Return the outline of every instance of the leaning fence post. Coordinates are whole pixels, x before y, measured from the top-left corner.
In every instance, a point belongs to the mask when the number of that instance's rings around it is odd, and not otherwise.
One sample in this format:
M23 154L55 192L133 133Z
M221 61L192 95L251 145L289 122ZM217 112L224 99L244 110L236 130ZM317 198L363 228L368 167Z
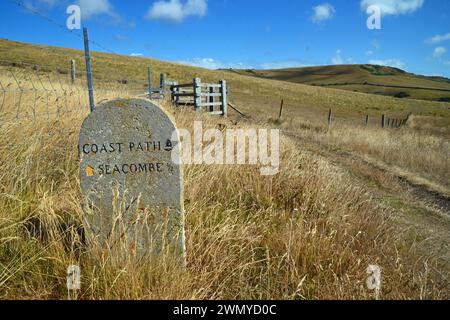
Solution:
M220 81L221 89L221 97L222 111L222 115L225 117L227 117L228 113L228 98L227 96L228 92L227 88L227 84L226 80L222 80Z
M278 120L281 121L283 112L284 100L283 98L281 101L279 115Z
M369 115L366 115L365 121L365 125L368 126L369 122Z
M201 86L201 79L199 78L194 78L193 80L194 98L194 107L196 111L200 111L201 109L201 91L202 93Z
M384 128L385 128L385 116L383 113L381 120L381 127Z
M329 109L328 120L328 126L331 126L332 120L332 109Z
M87 78L89 97L90 107L90 111L93 112L95 107L94 96L92 78L91 62L89 46L88 29L85 27L83 30L84 39L85 55L86 64Z
M74 84L76 79L76 64L75 60L71 60L71 78L72 84Z

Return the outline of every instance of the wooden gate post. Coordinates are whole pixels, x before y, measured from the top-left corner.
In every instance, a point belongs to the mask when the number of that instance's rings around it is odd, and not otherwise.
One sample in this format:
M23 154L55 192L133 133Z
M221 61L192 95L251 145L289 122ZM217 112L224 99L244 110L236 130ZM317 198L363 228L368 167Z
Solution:
M222 111L222 115L225 117L227 117L228 113L228 99L227 95L228 93L227 88L227 84L226 80L222 80L220 81L221 89L220 87L221 93L221 97Z
M199 78L194 78L193 82L194 96L194 107L196 111L201 111L201 95L202 91L201 84L201 79Z

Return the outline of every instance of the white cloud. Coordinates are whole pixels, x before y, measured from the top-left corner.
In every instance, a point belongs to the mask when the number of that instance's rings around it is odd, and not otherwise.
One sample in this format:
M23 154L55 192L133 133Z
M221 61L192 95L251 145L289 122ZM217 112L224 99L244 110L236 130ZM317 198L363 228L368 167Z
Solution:
M254 67L247 65L243 63L227 63L213 59L214 58L192 58L194 59L190 59L179 61L177 63L193 66L209 69L227 69L231 68L240 69L250 69Z
M341 55L341 53L342 53L340 49L339 48L336 52L335 56L333 57L331 61L332 61L332 64L336 65L340 65L344 64L344 61Z
M397 68L402 69L404 68L406 64L402 61L398 59L391 59L381 60L371 59L370 61L369 59L369 64L376 65L393 67Z
M440 58L447 52L447 49L443 47L439 47L435 48L435 49L433 53L433 58L439 59Z
M130 56L135 57L141 57L144 55L141 53L131 53Z
M34 11L39 11L42 9L46 9L51 8L58 4L59 0L26 0L23 5L26 9Z
M449 40L450 40L450 33L443 35L436 35L426 41L426 42L431 44L435 44Z
M368 52L367 50L365 54L368 56L371 56L375 53L371 50L368 50Z
M298 67L306 67L311 65L304 64L300 61L296 60L286 60L270 62L253 64L249 64L241 62L234 63L232 62L225 62L213 59L214 58L196 58L179 61L177 63L210 69L257 69L261 70L274 69L280 69Z
M311 19L314 23L320 23L333 18L336 11L334 7L330 4L327 3L323 4L313 7L314 13Z
M412 13L419 9L423 6L425 0L362 0L360 4L362 9L362 10L366 11L369 6L374 5L378 6L381 10L382 15L399 15Z
M202 17L206 15L207 9L207 0L187 0L184 4L179 0L162 0L154 3L147 13L146 18L150 20L166 20L171 22L180 23L186 18L190 16L195 16Z
M88 19L96 15L101 15L103 14L113 16L117 16L114 12L113 8L109 0L78 0L77 3L80 6L82 14L82 18L84 18Z

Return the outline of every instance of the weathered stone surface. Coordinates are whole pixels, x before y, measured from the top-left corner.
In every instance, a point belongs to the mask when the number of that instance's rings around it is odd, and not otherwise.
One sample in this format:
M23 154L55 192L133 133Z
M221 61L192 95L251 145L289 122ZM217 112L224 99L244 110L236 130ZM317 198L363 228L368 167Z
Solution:
M111 238L125 240L131 250L139 250L139 252L158 252L163 248L171 247L184 256L184 225L183 188L181 167L171 161L172 148L179 143L179 136L173 121L165 112L148 100L133 99L131 100L116 100L99 105L84 121L80 134L79 145L81 190L86 202L86 221L89 231L102 242L112 245Z

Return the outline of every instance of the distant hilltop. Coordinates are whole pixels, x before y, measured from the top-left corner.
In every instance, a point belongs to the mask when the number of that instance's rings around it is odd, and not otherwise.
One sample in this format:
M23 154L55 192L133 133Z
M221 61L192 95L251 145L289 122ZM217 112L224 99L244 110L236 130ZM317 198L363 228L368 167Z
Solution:
M251 76L261 78L305 84L316 86L329 87L356 92L360 92L390 96L398 98L407 98L447 102L450 102L450 79L444 77L416 75L394 67L364 64L366 65L337 65L293 68L268 70L242 69L226 69L229 71L243 75Z

